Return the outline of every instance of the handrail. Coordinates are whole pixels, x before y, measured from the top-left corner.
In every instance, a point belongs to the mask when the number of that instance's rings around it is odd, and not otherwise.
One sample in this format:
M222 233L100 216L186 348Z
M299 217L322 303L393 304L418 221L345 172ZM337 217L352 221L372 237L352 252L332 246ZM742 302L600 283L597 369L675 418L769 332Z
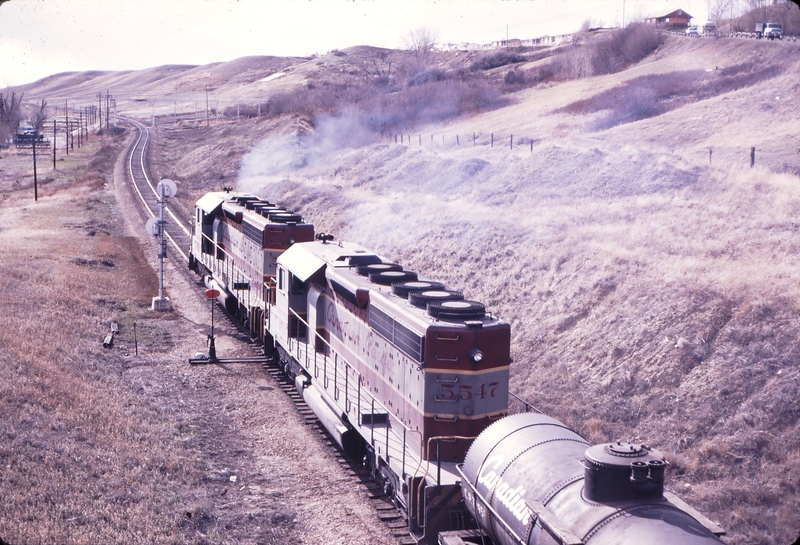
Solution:
M298 321L306 326L306 331L314 331L314 341L320 340L335 356L334 361L335 365L334 370L334 382L338 374L338 360L343 362L345 370L351 370L358 379L358 388L360 393L362 381L362 376L356 368L323 337L317 332L315 328L311 328L309 323L305 320L294 310L290 308L289 311ZM386 413L391 420L397 422L401 428L411 432L416 432L391 413L385 405L378 400L371 394L368 393L366 394L372 400L373 414L375 405ZM307 340L302 343L307 345L309 351L313 351L315 355L320 352ZM422 452L422 441L420 441L420 455ZM327 355L323 354L326 362L327 360ZM328 375L324 369L323 374ZM298 338L297 342L300 342Z
M531 408L535 412L539 414L545 414L532 404L521 397L517 395L510 391L509 390L509 395L514 398L519 402L526 408L524 412L528 413Z
M207 260L201 257L200 261L203 265L208 266L212 273L217 274L222 273L234 279L234 282L238 280L246 280L252 283L252 278L245 272L234 264L234 255L224 248L215 243L213 239L201 231L200 233L201 237L200 242L202 247L203 241L209 241L213 248L214 254L209 254L209 259ZM250 301L251 295L248 294L248 306L265 306L268 301L267 296L272 288L267 283L262 281L260 286L265 292L252 297L255 301ZM215 257L217 251L221 251L227 259L221 260ZM222 265L215 263L221 261Z

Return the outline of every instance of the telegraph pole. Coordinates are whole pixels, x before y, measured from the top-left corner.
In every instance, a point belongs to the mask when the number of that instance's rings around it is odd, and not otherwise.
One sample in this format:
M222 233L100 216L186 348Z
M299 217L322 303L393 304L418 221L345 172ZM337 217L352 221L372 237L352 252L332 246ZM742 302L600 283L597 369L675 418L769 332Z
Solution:
M68 129L69 125L68 108L68 102L69 101L65 100L65 151L66 155L69 155L69 144Z
M207 124L207 128L209 125L209 111L208 92L208 86L205 87L206 95L206 112Z
M55 110L55 114L53 120L53 169L56 170L56 155L57 139L56 141L57 135L57 111L58 107L56 105Z
M106 129L109 129L109 120L110 104L109 106L110 99L110 95L108 90L107 89L106 98Z
M34 183L34 187L35 201L38 201L38 182L37 178L36 157L36 150L39 131L36 127L34 131L33 148L33 161Z

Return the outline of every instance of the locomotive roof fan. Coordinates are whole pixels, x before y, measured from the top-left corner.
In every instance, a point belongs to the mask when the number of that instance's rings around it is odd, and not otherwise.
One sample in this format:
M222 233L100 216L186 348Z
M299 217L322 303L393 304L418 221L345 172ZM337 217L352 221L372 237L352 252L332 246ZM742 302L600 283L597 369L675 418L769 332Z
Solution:
M427 306L428 314L434 318L444 321L456 321L479 320L485 316L485 307L482 303L474 301L459 300L431 301Z
M403 269L401 265L396 263L388 263L380 262L378 263L373 263L357 266L356 273L362 276L368 276L373 273L388 271L402 271Z
M417 274L416 272L401 270L393 270L389 271L373 272L369 274L369 280L374 283L384 285L391 285L395 283L398 283L417 280Z
M446 301L463 300L464 296L462 292L451 290L439 289L441 290L431 290L413 291L408 293L408 299L411 304L419 308L425 309L429 303Z
M400 297L407 299L410 292L414 291L437 290L441 290L445 289L445 285L441 282L426 280L412 280L414 281L397 282L392 285L392 292Z

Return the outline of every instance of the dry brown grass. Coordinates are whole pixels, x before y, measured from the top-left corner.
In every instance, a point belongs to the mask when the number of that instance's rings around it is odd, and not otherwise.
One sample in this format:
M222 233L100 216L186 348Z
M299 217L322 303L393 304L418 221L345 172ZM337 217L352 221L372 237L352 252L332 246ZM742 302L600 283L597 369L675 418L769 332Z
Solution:
M38 202L34 203L26 177L21 181L3 179L8 188L0 213L0 280L6 308L0 321L0 469L1 537L12 543L179 542L181 489L196 478L193 460L181 446L183 439L171 417L118 378L132 363L122 351L102 349L101 342L112 320L122 323L123 333L117 343L132 342L131 323L138 320L144 340L152 338L146 328L160 328L148 314L146 293L154 278L152 270L142 267L142 253L135 241L124 237L109 217L113 194L102 188L110 171L106 157L114 157L121 142L94 143L59 164L57 173L49 172ZM89 169L82 167L90 157Z
M419 132L486 133L506 121L545 134L535 152L475 146L382 144L333 152L298 146L277 135L260 144L244 161L239 186L299 209L322 230L366 245L425 275L464 291L513 324L513 389L596 442L637 438L663 449L672 462L671 486L691 504L727 528L730 543L790 543L800 530L800 478L795 471L800 433L800 341L800 260L797 239L800 191L796 176L757 166L714 159L714 165L681 141L686 106L654 117L652 126L633 123L591 135L592 115L565 120L555 109L575 95L593 97L616 87L604 77L580 86L573 82L531 93L525 103L445 127L423 127ZM728 117L739 104L774 105L762 86L744 86L692 104L692 115ZM789 65L767 85L783 89L798 66ZM744 146L754 133L738 137L727 131L718 135L730 146ZM791 107L770 114L779 124L791 116ZM796 163L793 150L784 150L783 161ZM663 55L664 70L673 71L669 55ZM640 67L657 74L658 65Z
M196 285L168 265L167 294L173 298L175 313L150 312L150 298L158 290L149 240L127 236L126 223L140 230L142 223L129 195L111 182L114 159L124 140L107 137L61 161L36 204L26 179L29 157L3 152L0 156L0 183L4 187L0 207L0 284L6 305L0 324L0 538L13 545L123 543L192 544L294 544L320 541L322 536L337 535L351 544L394 542L368 502L315 432L304 425L291 403L259 365L190 367L185 359L206 344L208 307ZM245 343L237 342L235 329L217 322L217 345L220 355L251 355ZM122 328L110 350L101 346L112 320ZM332 501L344 507L333 512L320 506ZM310 472L297 459L301 458L318 471Z

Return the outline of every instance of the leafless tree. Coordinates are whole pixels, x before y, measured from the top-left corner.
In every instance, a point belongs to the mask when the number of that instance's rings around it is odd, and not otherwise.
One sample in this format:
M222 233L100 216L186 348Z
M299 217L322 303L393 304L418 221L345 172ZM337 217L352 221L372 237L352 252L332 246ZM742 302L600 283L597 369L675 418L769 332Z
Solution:
M406 48L414 53L416 71L420 72L426 70L430 62L430 58L439 38L439 34L437 30L426 27L422 27L409 31L405 39Z
M21 118L20 106L23 94L17 99L16 94L12 91L11 96L0 94L0 144L4 144L9 142L18 129Z
M30 118L29 122L34 129L37 133L41 131L44 124L47 121L48 117L46 109L47 105L46 101L43 98L41 104L34 109Z
M708 17L709 21L713 21L719 25L725 18L732 19L732 0L709 0L708 9Z
M589 32L592 27L592 23L590 19L586 19L582 25L579 31L572 35L572 44L577 45L585 40Z

